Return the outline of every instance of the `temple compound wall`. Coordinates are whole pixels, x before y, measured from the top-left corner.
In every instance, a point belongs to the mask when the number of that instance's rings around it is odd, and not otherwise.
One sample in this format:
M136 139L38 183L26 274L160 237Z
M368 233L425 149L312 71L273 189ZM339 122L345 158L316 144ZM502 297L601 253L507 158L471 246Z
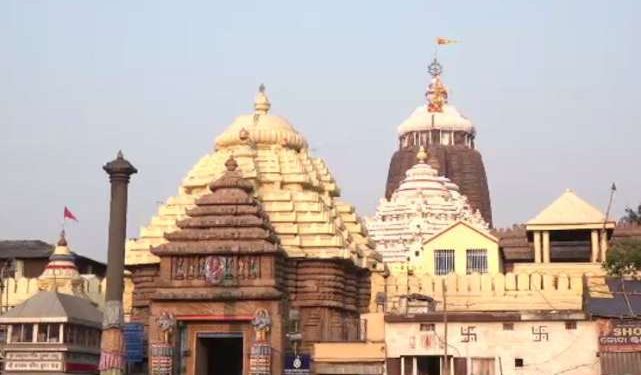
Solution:
M408 278L400 276L390 276L386 279L378 278L373 279L384 285L375 286L376 290L387 290L386 310L390 312L404 312L408 308L406 295L427 295L442 302L444 288L447 292L448 309L455 310L495 311L516 310L581 309L584 282L581 276L556 275L532 273L512 273L500 274L485 274L460 275L452 274L445 276L419 275L412 275ZM372 306L372 311L381 311L380 306ZM437 305L437 309L443 309L442 305Z

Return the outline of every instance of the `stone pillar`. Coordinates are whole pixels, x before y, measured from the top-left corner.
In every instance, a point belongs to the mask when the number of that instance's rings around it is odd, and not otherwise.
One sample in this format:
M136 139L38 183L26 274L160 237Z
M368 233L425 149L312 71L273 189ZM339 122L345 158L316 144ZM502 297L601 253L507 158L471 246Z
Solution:
M415 356L413 356L412 359L412 375L418 375L417 361L417 357Z
M534 251L534 255L535 263L541 263L542 259L541 258L542 251L541 242L541 232L539 231L534 231L533 233Z
M128 183L131 175L138 172L123 156L119 151L116 159L106 164L103 168L109 175L111 186L111 194L109 228L107 275L103 324L103 331L101 341L101 355L99 367L101 374L122 374L124 370L124 346L122 328L124 324L123 313L124 267Z
M543 258L543 262L546 263L550 263L550 258L551 260L550 253L550 235L549 231L543 231L542 234L542 242Z
M606 259L606 255L608 247L607 232L606 230L601 230L600 233L600 239L601 245L600 243L601 262L604 262Z
M591 233L591 262L594 263L598 262L599 258L599 252L600 248L599 239L599 234L597 230L592 230Z

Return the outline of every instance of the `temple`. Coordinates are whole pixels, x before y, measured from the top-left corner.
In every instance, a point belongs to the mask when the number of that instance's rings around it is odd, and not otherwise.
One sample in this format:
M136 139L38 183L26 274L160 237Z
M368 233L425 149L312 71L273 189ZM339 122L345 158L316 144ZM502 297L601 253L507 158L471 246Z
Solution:
M465 196L461 194L458 186L450 181L447 177L439 176L437 172L428 162L428 155L421 145L414 165L405 172L405 177L389 199L381 198L375 216L367 221L367 227L372 240L376 243L376 248L391 271L396 274L412 257L412 249L421 247L424 241L458 221L463 221L483 230L487 230L488 226L478 210L473 210ZM436 162L432 157L431 161Z
M79 273L63 232L59 241L44 271L38 280L39 291L27 300L11 309L0 317L0 324L7 327L7 341L3 346L4 360L3 374L19 374L32 373L55 374L71 373L82 374L96 374L98 367L102 315L97 306L86 294L83 288L85 281Z
M322 341L344 341L357 338L360 330L360 314L366 312L370 303L370 272L382 269L383 265L352 206L339 200L339 188L323 161L309 155L307 142L286 119L269 113L271 105L262 86L255 99L254 113L240 116L216 139L215 150L201 159L183 181L176 196L169 199L141 232L139 238L128 243L125 261L134 281L132 320L147 324L150 347L150 368L168 374L178 365L187 374L228 372L248 374L281 373L285 363L292 355L308 365L312 343ZM171 348L180 348L180 355ZM221 350L229 355L220 357Z
M405 177L405 172L415 164L416 154L421 146L426 148L432 159L433 166L441 176L445 176L460 187L460 192L467 197L472 208L478 209L486 222L492 225L492 213L485 169L481 155L475 148L476 131L471 121L464 117L449 101L448 90L442 80L442 67L435 58L428 68L432 78L426 95L427 103L418 107L398 128L399 148L391 158L387 180L385 198L390 199Z

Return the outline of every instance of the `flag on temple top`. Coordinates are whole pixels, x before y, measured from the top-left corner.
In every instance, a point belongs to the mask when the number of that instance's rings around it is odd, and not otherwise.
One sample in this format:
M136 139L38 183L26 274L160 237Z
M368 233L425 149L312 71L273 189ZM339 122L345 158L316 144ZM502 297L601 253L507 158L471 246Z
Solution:
M460 41L450 39L441 37L437 37L436 40L437 45L445 45L459 43Z
M63 217L64 219L68 219L73 220L77 222L78 220L74 214L65 206L64 208L64 212Z

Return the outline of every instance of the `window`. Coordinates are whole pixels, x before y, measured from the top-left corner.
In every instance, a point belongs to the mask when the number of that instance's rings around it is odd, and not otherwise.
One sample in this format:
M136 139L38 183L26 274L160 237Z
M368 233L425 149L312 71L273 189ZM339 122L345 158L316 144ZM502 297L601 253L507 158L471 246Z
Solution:
M515 358L515 367L522 367L524 366L524 362L523 358Z
M7 342L7 334L8 326L0 326L0 345L2 344L6 344Z
M435 325L432 323L421 323L420 326L420 331L435 331Z
M568 330L576 330L577 328L577 322L575 321L566 321L565 324L565 329Z
M445 250L435 250L434 254L435 260L435 275L446 275L454 271L454 259L455 251L452 249L447 249Z
M471 358L471 374L478 375L495 375L495 362L494 358Z
M78 345L82 345L81 329L79 326L68 324L66 324L64 328L64 339L65 343Z
M503 323L503 330L507 330L511 331L514 330L514 323Z
M21 343L33 342L33 324L15 324L12 328L12 332L11 341L14 342Z
M487 273L487 249L467 249L467 275L475 272L480 273Z
M57 343L59 342L60 327L60 323L47 323L49 324L44 323L38 325L38 335L37 340L38 342Z

